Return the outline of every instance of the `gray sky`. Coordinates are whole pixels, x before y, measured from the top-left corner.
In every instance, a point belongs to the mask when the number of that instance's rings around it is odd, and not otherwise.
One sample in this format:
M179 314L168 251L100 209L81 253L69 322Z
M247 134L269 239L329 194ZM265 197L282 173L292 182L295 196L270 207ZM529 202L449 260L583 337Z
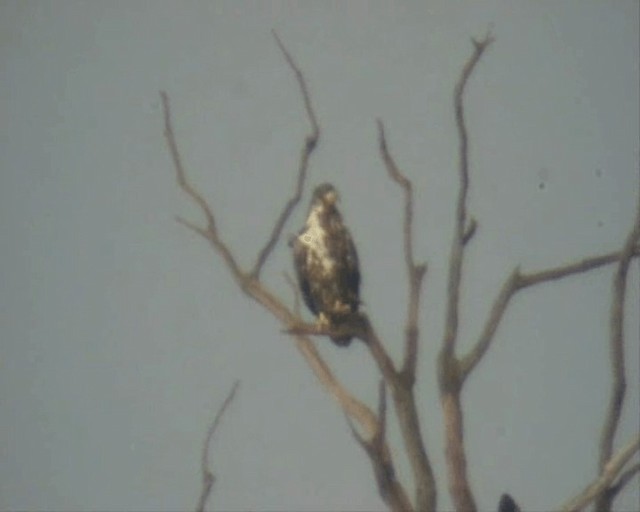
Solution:
M224 420L212 451L218 481L212 503L217 510L383 510L367 458L353 441L341 411L319 385L275 320L241 294L211 248L173 220L176 214L200 221L201 215L178 190L163 138L159 89L170 93L178 141L191 179L213 204L222 234L244 264L251 263L291 190L300 148L307 126L295 82L269 34L275 27L306 74L322 130L322 142L311 162L310 185L329 180L341 190L344 214L360 250L366 307L392 355L401 354L406 287L400 236L401 192L386 176L377 153L374 119L384 118L392 152L416 189L416 254L430 263L421 315L420 408L427 446L437 472L441 507L449 508L442 454L442 424L435 377L435 357L442 335L445 280L457 184L452 89L471 48L469 40L492 27L497 40L478 66L467 95L472 181L469 208L480 224L465 265L461 348L470 347L503 280L515 265L536 270L620 248L631 224L639 188L638 2L264 2L0 2L0 358L0 510L173 510L193 508L198 497L200 448L207 426L235 379L242 379L239 395ZM492 349L465 390L466 435L472 484L482 511L494 509L501 492L509 490L528 510L547 510L580 490L596 473L596 445L609 392L607 328L612 266L589 274L525 291L512 302ZM629 391L618 446L639 430L639 271L633 264L627 307ZM374 406L378 373L362 345L341 350L320 339L320 349L345 384ZM287 246L280 244L265 270L265 283L292 302L282 271L292 271ZM637 483L617 502L618 510L631 510L640 497ZM303 221L308 195L284 232L295 232ZM401 477L411 481L407 463L396 448ZM391 422L390 442L400 448L397 426Z

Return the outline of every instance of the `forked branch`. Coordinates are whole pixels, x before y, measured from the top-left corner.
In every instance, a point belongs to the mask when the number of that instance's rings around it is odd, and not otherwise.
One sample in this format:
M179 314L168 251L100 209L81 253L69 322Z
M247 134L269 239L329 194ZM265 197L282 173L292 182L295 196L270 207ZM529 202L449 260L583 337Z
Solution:
M270 237L264 247L260 250L251 273L252 277L258 279L262 268L279 239L284 226L293 211L301 199L307 172L310 157L318 142L320 134L319 126L317 122L304 76L292 57L281 41L276 32L272 31L275 41L283 54L287 63L294 73L303 99L306 113L312 129L311 133L307 135L300 156L296 188L292 197L288 200L275 224Z
M587 258L580 261L540 271L528 273L522 273L519 267L516 267L506 279L498 294L494 300L493 304L478 340L471 350L461 359L460 368L460 376L464 381L473 371L489 349L493 341L497 330L511 300L516 293L526 288L597 269L619 261L622 255L622 250L603 255ZM640 248L636 247L632 253L632 257L640 257Z
M445 328L438 364L440 398L443 409L445 425L445 448L448 477L449 493L456 509L471 512L476 511L476 503L469 483L464 442L464 428L463 413L460 396L462 382L458 361L455 352L458 330L461 286L464 250L477 228L476 219L467 220L467 198L469 186L469 146L468 135L464 113L464 94L469 78L486 49L494 40L489 32L482 40L472 40L474 52L464 66L454 92L454 109L459 142L458 154L459 164L458 168L459 186L455 215L455 225L449 263Z
M403 188L405 196L403 227L404 247L404 253L409 285L409 296L405 329L405 350L402 371L403 376L412 386L415 381L415 375L418 352L418 340L419 336L418 317L422 282L428 266L423 263L419 264L415 263L413 247L413 196L412 183L399 169L389 151L382 121L378 119L379 144L380 152L390 178Z
M249 273L244 272L238 265L232 252L220 237L217 231L213 211L209 204L189 182L180 157L171 118L169 100L166 93L160 92L164 111L165 135L172 158L179 186L187 195L203 212L207 221L207 227L203 228L181 218L178 221L210 242L215 251L222 256L237 284L245 294L260 304L282 323L287 328L292 329L302 324L299 316L290 311L258 278L261 269L275 246L285 223L298 202L302 193L310 155L317 143L319 131L303 76L288 52L274 33L276 41L297 78L313 132L306 138L299 165L296 192L285 206L275 225L273 232L267 243L258 255L253 270ZM366 437L373 438L379 430L378 418L364 403L354 397L338 380L318 352L313 342L303 333L297 333L293 338L298 349L320 382L339 404L347 417L356 422ZM406 503L406 493L400 483L396 481L392 488L398 503ZM379 441L381 453L385 454L386 464L393 466L390 450L385 439ZM213 485L213 479L208 477L205 472L204 485ZM205 488L203 494L205 502L209 491ZM409 506L402 510L412 510Z
M455 116L459 142L458 154L459 162L458 170L459 178L459 186L455 217L455 228L449 263L449 271L447 295L447 306L445 330L443 349L453 354L455 342L457 338L459 301L464 248L475 232L477 224L474 219L467 225L467 209L466 205L469 186L469 141L464 112L464 94L469 78L486 49L495 40L491 34L487 34L482 40L472 39L474 52L463 68L461 75L455 87L454 100Z
M349 419L347 418L352 434L357 442L368 455L373 468L380 495L393 512L410 512L414 510L404 490L397 481L395 469L390 456L386 442L386 393L385 382L381 379L379 386L378 419L377 430L371 438L367 439L362 437Z
M236 381L230 391L216 415L208 431L204 442L201 461L202 489L196 511L200 512L204 511L210 496L215 481L215 477L212 471L209 458L210 446L214 435L226 410L234 398L240 381Z
M599 476L592 482L580 493L560 508L566 512L577 512L581 510L594 500L597 496L606 491L628 462L640 448L640 436L636 436L634 439L606 462L601 471Z
M164 133L170 152L173 162L177 180L180 187L203 212L207 221L207 228L201 228L181 218L176 219L181 223L199 234L210 242L218 253L222 256L233 276L238 283L242 282L244 275L231 252L219 235L217 229L214 215L206 200L200 194L189 182L182 163L175 136L172 123L170 105L168 96L166 92L162 91L160 93L163 107L164 119Z

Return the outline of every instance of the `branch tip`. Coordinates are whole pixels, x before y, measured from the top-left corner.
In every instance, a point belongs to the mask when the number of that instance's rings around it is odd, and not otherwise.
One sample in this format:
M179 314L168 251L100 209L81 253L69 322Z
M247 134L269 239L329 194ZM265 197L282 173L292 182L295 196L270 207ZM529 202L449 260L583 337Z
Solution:
M278 241L284 226L301 199L306 177L310 157L318 142L320 132L304 76L300 69L274 29L272 29L273 36L287 63L294 73L302 96L306 113L313 131L305 137L302 151L299 162L296 187L293 194L284 207L274 226L271 234L264 246L259 252L252 270L251 274L255 279L259 278L261 270Z

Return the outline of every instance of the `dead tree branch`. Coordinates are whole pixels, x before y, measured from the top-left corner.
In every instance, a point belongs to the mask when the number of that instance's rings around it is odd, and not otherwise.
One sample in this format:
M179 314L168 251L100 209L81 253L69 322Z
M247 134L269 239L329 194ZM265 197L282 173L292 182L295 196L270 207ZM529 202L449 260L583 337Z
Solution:
M443 349L453 353L457 336L459 300L464 247L475 231L477 222L473 221L467 226L466 204L469 185L469 149L468 134L464 114L464 93L468 80L487 47L495 40L489 33L480 41L473 39L474 52L463 68L460 78L455 87L454 98L455 115L459 141L459 178L460 182L455 217L455 228L450 257L448 285L448 296L445 333Z
M400 428L406 453L412 469L414 479L416 495L415 500L415 510L422 512L428 512L435 511L437 503L437 491L433 471L425 447L420 425L420 421L416 406L413 383L404 378L402 372L398 371L374 329L365 316L362 337L392 393L394 407Z
M403 189L405 197L403 223L403 247L409 287L409 295L405 328L405 347L403 364L400 372L396 369L371 325L367 323L366 342L384 377L391 389L396 413L402 433L406 451L412 467L416 489L416 509L422 511L435 510L437 499L435 480L429 459L425 448L415 401L414 388L418 351L419 330L418 321L421 288L427 268L425 263L415 264L413 245L413 198L412 183L399 169L389 151L383 123L378 119L379 148L381 156L390 178Z
M216 415L208 430L203 446L201 463L202 483L202 488L201 493L196 510L198 512L203 512L209 499L215 481L215 477L211 469L209 458L210 447L213 437L226 410L235 397L236 392L239 385L240 381L236 381L230 391Z
M640 436L636 436L633 440L607 461L603 466L599 476L580 493L560 508L566 512L577 512L584 508L603 492L605 492L609 486L627 463L640 448Z
M469 144L464 112L464 93L468 80L486 49L494 40L490 33L481 40L472 40L474 52L465 65L455 87L454 98L455 117L459 140L459 188L455 216L455 226L449 262L449 270L445 330L438 363L440 395L445 421L445 449L448 472L449 493L457 510L468 512L473 512L477 509L468 479L464 442L464 430L463 415L460 396L462 381L459 369L459 362L455 354L455 346L457 339L464 248L476 231L477 224L475 220L468 221L466 204L469 185Z
M241 290L248 296L263 306L287 328L293 331L303 324L298 315L290 311L258 278L261 269L279 238L283 226L298 202L303 188L310 154L317 143L319 131L303 76L288 52L274 33L277 42L290 66L296 75L313 131L306 139L299 165L297 191L293 198L286 205L276 223L272 235L257 257L253 270L249 273L242 270L237 263L232 252L218 235L212 209L207 202L189 182L181 162L170 113L170 106L167 94L161 91L162 102L164 111L165 135L172 158L179 186L202 210L207 220L207 227L203 228L179 217L178 221L210 242L215 251L222 256L228 268ZM294 336L296 346L322 385L338 403L347 417L357 423L367 438L373 438L379 430L378 418L364 403L354 397L338 380L318 352L312 341L301 331ZM396 481L392 488L398 503L409 503L406 499L406 493L401 484ZM380 449L385 455L386 464L393 466L391 451L383 438ZM413 510L409 507L402 510Z
M398 168L388 149L383 122L378 119L379 145L381 154L390 178L403 188L405 196L405 202L403 226L404 244L404 253L409 285L409 295L407 317L405 325L405 351L402 369L403 377L412 383L415 382L415 375L418 351L418 339L419 335L418 320L421 286L428 266L424 263L416 265L413 250L413 198L412 183Z
M177 180L180 187L203 212L207 221L207 229L201 228L189 222L180 218L176 219L180 222L202 236L210 242L214 248L223 258L236 282L241 285L244 279L244 275L231 252L227 246L219 236L216 225L214 215L207 202L189 182L184 170L176 141L172 123L170 107L168 95L162 90L160 94L162 102L164 115L164 133L174 165Z
M254 266L251 272L251 276L258 280L262 268L269 255L277 243L286 222L301 199L307 172L310 157L318 142L320 134L319 126L317 122L304 76L292 57L279 38L276 32L272 31L277 44L284 56L287 63L294 73L303 99L306 113L312 129L311 133L307 135L300 156L296 188L293 196L289 199L275 224L271 235L266 244L259 253Z
M478 340L472 349L460 360L460 377L464 380L470 375L489 349L499 325L513 296L518 292L529 287L597 269L619 261L623 253L619 251L599 256L587 258L580 261L541 271L530 273L522 273L519 267L515 268L507 278L496 297ZM631 257L640 257L640 248L635 247Z
M601 435L599 465L601 472L611 456L615 437L622 412L626 390L625 356L624 349L624 307L626 292L627 275L634 250L640 239L640 197L639 197L634 225L626 240L614 275L609 329L610 330L609 343L612 378L612 386L607 413L604 422ZM605 491L598 496L595 503L597 510L604 512L610 511L613 496Z
M386 443L386 394L385 381L381 380L379 386L378 421L378 428L374 435L368 440L362 437L349 419L347 418L353 436L368 456L373 468L381 498L387 503L393 512L405 512L414 510L403 488L397 482L395 470Z

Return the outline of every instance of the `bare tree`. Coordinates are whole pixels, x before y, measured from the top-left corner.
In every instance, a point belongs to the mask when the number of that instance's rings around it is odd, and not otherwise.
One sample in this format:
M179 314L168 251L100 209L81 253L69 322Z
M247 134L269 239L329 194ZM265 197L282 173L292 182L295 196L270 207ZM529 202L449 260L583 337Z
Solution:
M317 350L311 336L338 335L331 327L305 323L299 315L297 303L292 310L260 280L261 270L279 241L284 227L302 197L311 156L321 136L304 75L274 31L275 40L298 83L310 128L302 144L295 189L276 220L270 236L259 251L251 268L243 268L218 232L212 207L190 182L182 165L171 117L168 95L162 92L166 138L179 186L204 214L206 226L202 227L182 218L178 221L208 241L220 256L240 289L278 319L321 384L342 408L355 439L369 458L381 497L392 511L435 511L437 507L437 488L416 405L415 387L420 338L418 317L422 285L427 271L427 264L416 262L413 246L413 202L412 183L396 164L389 150L383 122L378 120L379 150L390 179L404 190L403 245L408 285L408 304L405 325L404 355L400 366L393 361L369 319L364 314L360 323L343 327L365 343L381 374L378 405L375 412L350 392L337 378ZM466 354L457 354L460 297L465 250L474 237L478 223L467 211L467 200L470 183L468 140L464 109L464 94L470 78L485 52L495 40L490 33L478 40L472 40L473 52L463 68L454 93L455 117L459 140L458 159L459 190L455 208L455 225L449 260L445 328L437 363L439 388L446 434L445 443L448 489L456 511L472 512L478 509L468 475L464 439L464 412L461 402L461 394L468 377L489 352L496 332L514 295L524 289L609 265L616 265L610 312L610 344L612 384L610 403L602 430L598 477L579 494L558 507L564 510L581 510L594 500L599 510L609 510L614 498L640 471L640 465L628 465L640 448L640 437L636 436L616 452L613 447L625 395L623 312L629 264L640 255L640 206L623 246L608 253L533 272L525 272L516 266L506 276L474 345ZM397 479L393 452L386 437L387 393L389 391L402 436L403 447L411 466L415 495L410 498L405 485ZM203 452L203 491L198 509L203 510L214 480L208 466L209 443L221 415L233 395L234 388L209 431ZM520 510L516 500L506 494L500 499L499 510Z

